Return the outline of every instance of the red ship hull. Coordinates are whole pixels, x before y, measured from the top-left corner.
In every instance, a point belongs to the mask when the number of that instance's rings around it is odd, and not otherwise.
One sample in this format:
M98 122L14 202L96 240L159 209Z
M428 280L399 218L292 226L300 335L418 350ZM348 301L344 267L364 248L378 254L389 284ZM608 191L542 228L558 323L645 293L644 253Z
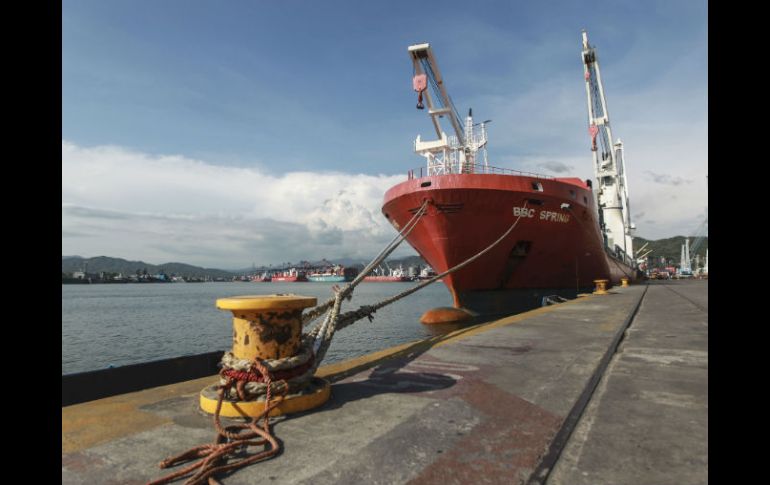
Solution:
M462 269L444 277L443 281L452 295L455 307L467 309L479 314L500 314L526 310L540 305L543 296L556 294L567 297L591 290L596 279L607 279L617 284L624 275L634 280L636 271L607 255L599 228L591 188L578 178L548 179L515 175L481 174L452 174L410 179L386 191L382 212L397 229L404 227L426 198L430 201L426 212L406 240L438 274L477 254L502 236L521 214L518 224L506 238L485 255Z
M302 275L298 276L273 276L272 278L272 282L306 282L308 281L306 277Z

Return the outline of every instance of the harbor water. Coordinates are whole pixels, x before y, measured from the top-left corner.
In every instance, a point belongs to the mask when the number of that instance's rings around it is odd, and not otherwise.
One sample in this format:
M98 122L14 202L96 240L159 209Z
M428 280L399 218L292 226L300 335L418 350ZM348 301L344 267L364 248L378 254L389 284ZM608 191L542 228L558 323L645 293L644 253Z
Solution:
M232 313L215 309L216 299L228 296L288 293L317 297L320 304L332 295L332 283L262 283L229 282L225 283L121 284L62 285L62 375L228 349L232 343ZM336 334L324 362L329 363L354 357L457 328L424 326L418 321L424 310L439 306L451 306L451 296L443 283L437 282L401 300L376 312L373 321L362 320ZM356 287L352 300L343 304L343 311L354 309L361 305L372 304L418 284L417 283L363 283Z

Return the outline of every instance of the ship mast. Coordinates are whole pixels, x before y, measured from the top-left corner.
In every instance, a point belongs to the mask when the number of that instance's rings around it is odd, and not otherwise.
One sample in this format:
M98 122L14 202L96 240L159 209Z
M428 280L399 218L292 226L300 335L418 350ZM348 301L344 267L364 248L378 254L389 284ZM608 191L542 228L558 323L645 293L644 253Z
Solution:
M582 56L588 104L588 120L595 175L598 189L597 196L605 243L613 251L622 250L625 255L633 255L632 238L635 225L631 222L623 144L619 138L612 144L612 134L599 64L595 48L589 45L587 33L582 31Z
M430 44L426 43L409 46L408 51L414 67L413 87L419 94L417 108L423 110L422 99L423 92L427 103L428 111L438 139L431 141L422 141L419 134L415 141L415 152L427 158L428 175L436 175L452 173L470 173L487 170L488 164L486 149L487 139L486 125L490 120L474 124L471 109L463 124L455 106L448 94ZM455 135L449 136L442 130L440 119L446 117L450 120ZM482 150L482 164L477 165L477 154ZM475 127L480 126L476 134Z

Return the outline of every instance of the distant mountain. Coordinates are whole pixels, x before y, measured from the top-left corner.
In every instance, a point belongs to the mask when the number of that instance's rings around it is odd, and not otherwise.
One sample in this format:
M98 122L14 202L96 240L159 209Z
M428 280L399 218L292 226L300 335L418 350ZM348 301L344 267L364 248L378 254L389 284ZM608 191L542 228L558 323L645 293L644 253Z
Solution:
M206 278L224 278L229 279L236 275L251 274L255 272L253 267L232 271L200 267L183 263L173 262L156 265L140 261L129 261L124 259L104 256L85 258L78 256L62 256L62 273L71 273L87 269L87 273L121 273L126 276L146 270L148 274L156 274L162 271L169 276L173 275L185 277ZM635 253L647 242L644 252L651 249L650 255L658 258L662 256L678 264L680 257L681 247L684 242L684 235L652 241L639 237L634 238ZM327 262L361 269L370 261L365 259L344 257L336 259L307 262L310 266L321 267ZM429 265L419 256L409 256L385 261L389 267L403 266L404 270L412 266L423 267ZM691 251L692 258L698 253L703 258L708 247L708 238L705 238L697 251ZM264 271L269 267L263 265L256 268L256 272ZM291 262L298 267L304 266L304 262ZM282 263L274 263L272 269L280 268ZM690 240L691 248L695 241L691 236Z
M231 278L235 273L218 269L204 268L186 264L172 262L159 265L155 265L141 261L130 261L120 258L102 256L90 258L84 258L77 256L62 256L62 273L72 273L76 271L82 271L87 268L87 273L98 273L102 272L115 273L121 273L125 276L146 270L150 274L156 274L162 272L170 276L172 275L187 277Z
M681 257L681 248L684 243L685 236L677 236L658 240L649 240L639 237L633 237L634 252L638 252L646 242L648 244L644 249L642 254L648 250L653 250L648 256L657 257L664 257L668 260L673 260L678 264ZM690 254L693 259L697 253L704 259L708 244L708 237L705 238L697 251L693 252L692 247L696 239L689 237L691 251Z
M411 266L418 266L423 267L428 266L428 263L423 260L420 256L408 256L403 258L395 259L389 259L385 261L392 267L396 267L400 265L405 269Z

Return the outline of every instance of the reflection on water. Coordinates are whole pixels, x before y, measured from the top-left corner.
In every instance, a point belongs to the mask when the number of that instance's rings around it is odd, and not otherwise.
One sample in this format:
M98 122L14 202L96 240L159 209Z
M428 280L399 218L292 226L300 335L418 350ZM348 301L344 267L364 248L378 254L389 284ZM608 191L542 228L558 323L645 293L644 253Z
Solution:
M241 295L292 293L317 297L320 302L330 297L332 283L234 283L217 283L62 285L62 374L92 370L227 349L231 347L232 328L231 313L217 310L214 303L217 298ZM464 328L461 324L422 325L418 321L423 312L434 307L451 305L451 296L443 283L435 283L375 313L373 322L364 319L336 333L324 362L329 363L369 353L403 343ZM363 283L356 288L352 301L343 304L343 311L354 309L360 305L373 304L410 287L416 283Z

